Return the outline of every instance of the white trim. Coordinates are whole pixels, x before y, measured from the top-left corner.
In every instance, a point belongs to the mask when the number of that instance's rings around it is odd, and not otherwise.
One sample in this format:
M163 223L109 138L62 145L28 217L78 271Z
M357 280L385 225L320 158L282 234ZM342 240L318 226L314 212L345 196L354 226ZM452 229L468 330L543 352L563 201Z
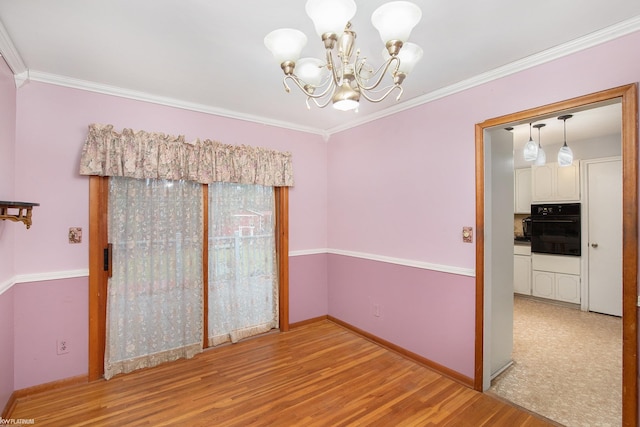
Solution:
M267 125L319 135L327 142L333 133L341 132L460 92L566 56L604 43L640 30L640 15L569 42L546 50L490 71L406 101L402 103L339 126L324 130L237 112L131 90L27 69L4 29L0 23L0 52L4 53L7 62L17 76L16 83L21 85L30 80L142 101Z
M288 256L292 257L323 254L330 254L346 256L376 261L440 272L472 277L475 277L475 270L453 266L442 265L419 261L390 257L381 255L325 248L319 248L315 249L290 251ZM75 278L84 277L88 277L89 273L88 269L81 269L79 270L73 270L17 275L0 284L0 295L17 284Z
M487 72L409 100L373 114L368 115L359 120L350 122L327 130L329 135L371 122L387 116L401 112L481 85L563 57L604 43L640 30L640 15L633 18L595 32L558 46L546 50Z
M317 249L300 250L294 251L290 251L289 253L289 257L293 257L310 255L327 254L329 250L326 248L319 248Z
M291 257L322 254L332 254L382 262L410 267L459 275L473 277L475 277L475 269L429 263L428 262L397 258L374 254L326 248L328 249L317 249L294 251L290 251L289 256Z
M0 283L0 295L9 290L15 283L14 279L12 278L4 282Z
M54 272L36 273L20 275L15 276L14 280L16 284L21 283L25 283L45 281L64 279L83 277L88 277L89 273L88 269L84 269L80 270L73 270Z
M71 270L54 272L36 273L20 275L17 275L0 284L0 295L12 288L15 285L21 283L26 283L47 281L83 277L88 277L89 273L88 269L83 269L81 270Z
M27 72L28 70L24 62L4 26L0 21L0 52L4 58L14 75L21 75Z
M17 74L14 75L15 84L18 89L30 81L29 71L28 70L21 73Z
M380 255L366 253L347 251L343 250L329 249L329 253L333 254L346 256L388 263L434 271L472 277L475 277L475 269L464 268L460 267L436 264L420 261L405 259L391 257Z
M66 87L115 96L130 99L142 101L151 103L224 117L289 129L322 136L325 140L328 139L328 134L320 129L303 126L298 125L294 123L269 119L262 117L186 101L108 85L37 71L29 71L29 80Z

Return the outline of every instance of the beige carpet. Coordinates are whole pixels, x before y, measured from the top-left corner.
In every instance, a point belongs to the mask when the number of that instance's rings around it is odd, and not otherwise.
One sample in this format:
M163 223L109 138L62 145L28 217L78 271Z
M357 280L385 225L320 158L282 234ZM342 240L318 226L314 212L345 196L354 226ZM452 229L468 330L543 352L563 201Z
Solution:
M621 318L576 310L524 297L516 296L514 300L514 343L513 358L514 364L493 381L490 391L514 403L566 426L591 426L604 427L621 425L622 330Z

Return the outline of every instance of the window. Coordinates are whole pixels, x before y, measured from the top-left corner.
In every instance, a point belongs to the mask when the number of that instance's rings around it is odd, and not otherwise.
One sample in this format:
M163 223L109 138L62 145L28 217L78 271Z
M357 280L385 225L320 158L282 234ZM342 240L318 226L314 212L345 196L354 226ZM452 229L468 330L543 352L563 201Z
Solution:
M136 260L135 264L141 266L146 274L159 269L175 275L173 280L160 280L170 293L181 293L174 284L185 281L184 272L189 269L188 283L192 281L191 272L201 270L199 290L203 304L202 315L204 325L200 334L205 346L223 341L240 339L247 333L254 333L253 326L243 326L224 333L218 333L215 307L219 299L209 294L221 292L217 282L228 280L231 267L226 261L231 257L230 240L234 240L233 253L252 260L233 267L246 279L247 289L275 313L275 322L258 317L258 328L276 327L279 320L280 330L288 331L288 244L287 227L288 192L286 187L265 187L248 204L236 202L227 203L232 220L216 225L214 221L204 221L204 218L218 217L214 213L223 209L223 204L216 202L216 191L234 194L241 185L216 183L209 186L191 183L158 180L155 185L161 194L170 195L169 201L159 202L157 209L152 209L156 216L168 221L171 233L163 232L165 249L183 254L175 259L175 264L170 265L169 261ZM103 376L107 317L107 285L109 272L105 272L104 251L107 246L109 191L110 181L130 180L126 178L106 178L91 176L90 183L90 335L89 374L90 381ZM186 191L192 199L194 194L199 194L198 200L204 200L202 220L196 222L192 208L189 212L178 209L181 213L169 213L169 206L185 203L178 198L173 198L177 193L184 195ZM207 232L206 240L221 240L221 245L204 246L200 252L194 246L195 241L193 227L187 227L187 231L178 231L178 222L199 223L201 242ZM272 250L268 256L263 249L266 241L263 233L267 228L271 229L273 238L271 248L275 245L278 256ZM180 296L182 302L172 307L162 304L165 310L182 310L196 307L193 303L184 304L185 296ZM278 293L254 293L255 289L266 288L267 282L277 287ZM135 239L127 244L147 249L155 243L138 243ZM174 333L178 330L187 330L175 325L156 326L162 330L166 327ZM189 328L188 337L186 347L192 349L193 330ZM275 266L275 275L269 276L267 265ZM150 348L158 351L171 353L171 349ZM234 225L233 234L229 235L230 225ZM149 181L137 180L146 186ZM159 303L147 301L152 307ZM264 203L270 198L270 206ZM145 293L144 285L139 292ZM118 255L114 254L115 264ZM142 222L156 221L147 219Z

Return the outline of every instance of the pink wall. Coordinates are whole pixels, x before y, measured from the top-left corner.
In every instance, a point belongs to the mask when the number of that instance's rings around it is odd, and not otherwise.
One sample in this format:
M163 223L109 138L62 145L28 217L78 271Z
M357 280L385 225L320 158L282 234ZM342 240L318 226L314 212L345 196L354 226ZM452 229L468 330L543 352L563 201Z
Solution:
M16 132L16 87L12 72L0 56L0 200L14 200L14 184L15 180L14 155ZM8 221L0 221L0 269L0 293L2 288L2 284L11 279L14 274L14 259L13 252L15 231L23 231L19 224L13 224Z
M316 254L314 255L294 256L289 259L289 268L290 282L296 286L290 286L290 298L289 317L290 323L293 323L326 315L328 313L327 262L328 254Z
M640 80L640 61L634 53L640 43L640 32L603 45L333 136L328 145L314 135L34 82L20 89L17 96L16 171L31 170L15 181L15 193L22 199L43 203L34 214L34 227L15 241L15 251L31 255L15 260L15 274L43 273L87 268L87 244L69 245L66 240L68 226L88 227L87 177L77 176L78 158L89 122L111 123L118 129L125 127L219 140L224 143L259 145L293 152L296 183L290 195L290 250L297 251L327 247L465 268L474 268L474 245L460 243L461 227L475 223L474 124L486 119ZM473 278L335 255L308 255L291 257L290 321L294 322L328 313L470 377L473 371ZM15 326L15 389L72 376L86 369L86 355L79 350L86 337L86 279L70 279L17 285L13 290ZM79 343L74 358L55 355L50 348L60 333L69 334L70 343ZM381 301L381 317L371 315L370 301ZM72 319L85 329L74 329L69 324ZM0 306L7 303L0 294Z
M86 278L67 279L30 283L23 283L14 287L15 346L14 376L15 389L20 389L57 380L86 374L88 370L88 282ZM57 342L61 339L68 340L69 353L57 355Z
M17 275L88 269L88 177L78 175L79 156L90 123L111 123L119 130L127 126L134 129L185 135L187 139L210 138L226 143L260 146L293 152L295 185L290 191L290 250L326 248L326 167L327 145L320 136L121 98L32 82L18 91L16 161L16 170L30 170L16 181L16 191L21 197L42 204L34 212L34 226L15 242L15 251L30 254L15 260ZM20 284L15 287L16 326L15 367L15 388L18 389L86 373L87 351L87 279L83 278ZM327 313L326 270L324 257L293 257L290 264L293 272L290 282L292 311L289 319L295 322ZM74 347L73 355L58 356L55 352L55 341L64 333ZM72 245L67 242L68 227L83 227L84 233L83 243ZM308 270L323 272L309 281L302 272ZM78 327L70 328L70 319L79 322Z
M245 144L289 151L293 153L295 185L290 192L290 250L326 247L326 155L327 145L320 136L116 97L32 82L18 91L18 105L16 159L16 170L30 170L16 182L16 192L21 197L41 204L34 213L34 224L25 237L16 241L16 251L29 251L32 256L16 260L16 273L20 274L82 269L87 268L88 261L87 238L81 244L71 245L67 243L68 228L79 226L88 232L88 177L78 175L80 153L90 123L111 123L118 130L128 127L138 130L165 132L173 135L184 134L188 140L208 138L231 144Z
M14 390L14 329L13 325L14 321L14 289L10 289L0 295L0 390L0 413L2 412L11 394Z
M475 225L475 156L474 125L487 119L639 81L640 77L640 58L636 53L640 44L640 31L619 39L533 68L332 136L329 142L329 174L328 247L335 250L360 252L469 269L475 268L475 245L462 243L461 235L462 227ZM329 313L361 328L395 342L402 340L407 348L469 376L473 373L474 336L468 332L474 325L474 281L468 277L424 272L418 280L412 267L388 267L385 275L378 263L347 257L331 257L329 261ZM383 321L373 318L366 306L372 292L389 306ZM431 317L421 311L434 306L448 308ZM402 335L408 330L417 332L412 336ZM406 313L421 313L419 318ZM459 339L451 340L451 335L458 335Z
M13 223L9 221L0 221L0 412L1 412L14 389L13 373L14 365L14 347L13 338L14 334L13 317L13 291L7 288L12 282L14 274L14 239L17 232L21 236L25 227L19 223ZM11 72L2 57L0 57L0 200L14 200L14 151L15 143L16 91L15 83Z
M330 314L335 317L414 353L473 378L474 347L475 278L467 277L381 262L336 255L331 255L329 261L329 298Z

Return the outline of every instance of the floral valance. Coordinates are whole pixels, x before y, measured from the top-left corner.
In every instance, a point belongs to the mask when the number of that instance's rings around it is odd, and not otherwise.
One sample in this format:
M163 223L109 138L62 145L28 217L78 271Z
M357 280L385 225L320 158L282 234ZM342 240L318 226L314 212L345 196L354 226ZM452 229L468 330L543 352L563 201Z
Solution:
M224 144L210 140L185 142L183 135L176 137L163 134L125 129L120 133L114 131L111 125L90 124L87 138L83 147L80 165L80 175L119 176L146 179L192 180L200 183L227 182L273 186L293 186L293 170L291 153L241 145L237 146Z

